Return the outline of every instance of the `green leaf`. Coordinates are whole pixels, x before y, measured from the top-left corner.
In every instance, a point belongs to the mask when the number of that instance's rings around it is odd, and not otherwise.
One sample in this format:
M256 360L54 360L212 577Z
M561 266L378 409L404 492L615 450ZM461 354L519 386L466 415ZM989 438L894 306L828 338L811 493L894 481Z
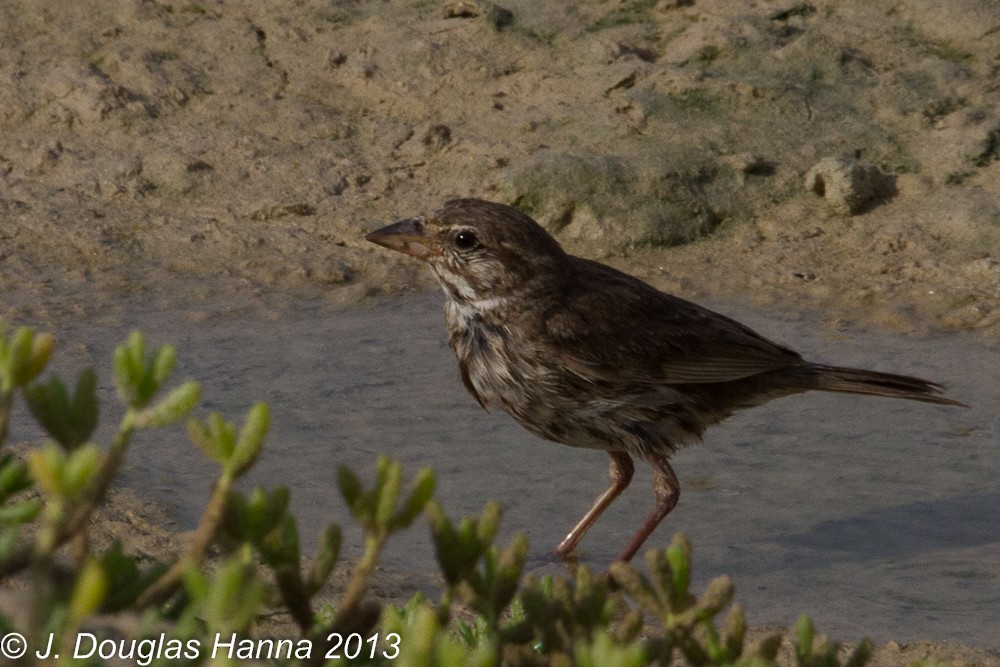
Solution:
M671 546L667 551L667 558L672 574L672 599L675 605L686 605L689 596L690 574L690 556L691 550L690 543L684 533L677 533L674 538Z
M418 472L411 485L410 493L403 505L392 520L391 528L396 529L408 527L423 510L433 495L436 484L436 479L432 468L424 468Z
M65 461L62 472L62 488L66 497L72 499L79 498L93 481L100 466L102 455L98 446L91 442L69 453Z
M287 487L281 486L274 489L266 496L265 517L269 525L276 526L287 511L290 501L290 494Z
M341 493L347 505L358 519L364 523L358 513L358 507L362 499L363 487L360 480L350 468L345 465L338 466L338 485Z
M120 542L116 541L101 557L101 562L108 584L108 592L102 607L106 612L113 612L123 610L134 602L140 593L165 570L166 565L155 566L144 572L140 570L135 558L124 553Z
M176 362L176 355L175 348L171 345L164 345L157 349L153 356L151 372L150 374L153 381L159 387L168 380L172 372Z
M296 522L290 514L284 514L279 524L266 535L259 546L261 554L272 568L291 565L297 567L300 559L300 549Z
M581 667L644 667L649 661L641 644L636 643L625 646L618 645L606 628L600 628L595 633L592 640L588 642L585 636L575 640L574 651L575 664Z
M256 487L251 493L249 502L238 490L230 490L226 497L223 513L222 525L226 533L238 541L256 542L266 531L260 530L260 526L263 522L264 491ZM261 499L257 503L258 495Z
M853 651L844 665L844 667L863 667L868 661L873 650L873 645L871 639L864 638Z
M502 515L502 508L501 504L495 501L490 501L484 507L477 524L476 535L481 542L486 543L491 543L497 533Z
M39 384L26 388L23 393L32 415L52 438L65 447L72 438L71 425L72 417L67 393L64 385L58 377L52 377L47 385Z
M495 613L498 617L512 601L517 591L520 581L528 548L528 542L524 535L519 534L515 536L509 545L500 555L493 587L493 608Z
M259 548L265 537L279 525L285 515L289 501L289 493L287 487L278 487L270 492L266 492L262 489L256 487L251 493L248 501L239 492L231 491L227 497L224 519L224 524L231 535L238 540L248 542Z
M754 655L765 661L774 661L781 647L783 636L779 633L773 633L758 640L754 649Z
M51 443L38 448L29 450L25 455L27 466L38 487L49 497L60 497L64 495L63 482L63 467L65 463L66 453L57 445Z
M211 589L210 582L207 575L194 567L186 569L183 576L184 583L184 587L190 597L195 601L202 602L207 599Z
M233 425L225 421L217 412L212 412L204 422L194 419L188 420L188 430L189 436L202 450L210 459L224 466L229 460L235 446L235 429Z
M375 490L377 500L375 518L376 525L383 529L388 530L396 508L396 503L399 497L402 478L402 466L397 462L391 461L386 457L380 457L379 464L379 473Z
M145 348L144 339L139 332L133 331L125 343L116 348L114 355L114 364L116 384L120 398L125 404L134 409L141 409L148 400L147 391L144 386L145 382L145 370L144 366Z
M810 617L806 615L801 615L796 624L796 654L800 664L808 664L807 662L812 656L813 651L814 629L813 624Z
M89 440L97 426L99 417L99 403L96 390L97 386L97 376L93 369L88 368L81 372L78 377L72 401L72 411L76 428L76 439L78 445Z
M438 502L432 500L428 502L426 511L431 523L432 533L436 556L439 566L447 584L451 586L457 585L466 575L469 569L469 563L474 563L480 555L473 545L462 544L453 523L446 515ZM471 526L471 521L466 521L466 526Z
M97 377L93 370L87 369L80 373L72 400L68 396L65 386L58 377L52 377L48 384L37 384L25 389L24 396L34 417L54 440L67 449L73 449L88 441L96 428L98 419L98 404L96 396L96 387Z
M712 580L707 586L705 591L698 600L697 605L702 612L712 616L718 613L729 604L733 596L734 588L732 581L728 576L723 575Z
M23 385L27 384L35 379L42 371L47 364L55 347L55 339L51 334L43 333L33 337L29 358L23 362L23 364L19 370L18 384Z
M24 524L34 520L44 505L39 499L30 499L10 504L6 504L0 507L0 525L7 526L15 526Z
M93 558L89 558L80 570L70 599L69 610L70 625L76 628L100 607L107 594L107 580L100 562Z
M615 583L633 598L649 613L661 618L665 615L666 611L657 596L657 592L649 581L627 563L616 561L609 566L609 571ZM647 561L652 561L654 551L650 550L647 554Z
M188 381L173 390L164 398L152 407L148 407L140 411L135 415L133 423L136 428L147 429L162 427L182 419L194 409L200 399L201 385L195 381Z
M7 344L3 372L3 387L6 392L21 385L22 369L26 365L30 355L31 345L34 334L33 330L27 327L19 327Z
M336 526L330 526L321 533L314 558L308 574L309 595L312 596L324 586L338 561L340 552L342 537L340 528Z
M7 453L0 458L0 500L7 498L10 495L26 489L30 487L32 483L32 479L24 462L17 459L13 454Z
M124 403L135 411L145 408L162 385L169 378L175 363L175 352L173 347L169 345L159 346L146 360L146 345L143 337L138 331L133 331L125 343L117 348L114 355L115 377L119 395Z
M8 340L5 329L0 329L0 390L7 394L16 387L24 385L30 382L41 373L48 361L54 348L55 340L51 334L44 333L36 336L34 330L28 327L19 327Z
M257 616L266 596L266 591L262 583L253 576L253 567L243 563L237 558L230 558L222 563L213 574L208 584L208 589L203 601L203 615L209 631L227 634L232 632L245 633Z
M256 461L262 449L269 427L269 410L266 403L257 403L249 411L229 462L234 475L238 477L245 473Z
M746 624L745 615L741 606L738 603L733 605L724 622L724 640L725 648L728 660L734 660L742 654L746 632Z

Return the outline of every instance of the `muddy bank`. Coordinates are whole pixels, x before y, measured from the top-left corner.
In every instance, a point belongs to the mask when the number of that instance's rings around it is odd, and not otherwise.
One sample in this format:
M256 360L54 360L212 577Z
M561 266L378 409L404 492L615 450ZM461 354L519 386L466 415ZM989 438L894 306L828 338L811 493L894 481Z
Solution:
M39 3L14 0L0 8L0 214L0 286L27 292L23 305L68 294L82 282L107 291L173 292L172 279L188 275L212 291L304 291L342 303L426 281L420 269L365 244L360 234L393 219L434 208L446 197L475 195L517 204L539 217L573 252L603 259L688 296L727 296L825 312L897 327L998 329L1000 210L1000 112L997 108L1000 7L986 0L935 2L590 2L556 6L526 2L327 3L180 2ZM805 174L824 158L847 155L878 171L884 187L851 207L805 189Z

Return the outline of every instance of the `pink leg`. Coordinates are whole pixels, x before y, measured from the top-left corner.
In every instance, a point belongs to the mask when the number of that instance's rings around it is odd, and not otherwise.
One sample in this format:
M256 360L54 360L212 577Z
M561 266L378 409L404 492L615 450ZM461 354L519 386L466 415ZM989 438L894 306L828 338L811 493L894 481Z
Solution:
M600 495L580 521L573 528L555 550L555 554L564 557L572 552L586 532L607 508L621 493L629 484L634 472L634 465L629 455L622 452L609 452L610 458L610 473L612 481L611 486Z
M656 502L654 508L635 535L618 557L620 561L628 562L641 547L650 535L677 504L680 494L680 489L678 480L666 457L654 456L648 459L654 470L654 491Z

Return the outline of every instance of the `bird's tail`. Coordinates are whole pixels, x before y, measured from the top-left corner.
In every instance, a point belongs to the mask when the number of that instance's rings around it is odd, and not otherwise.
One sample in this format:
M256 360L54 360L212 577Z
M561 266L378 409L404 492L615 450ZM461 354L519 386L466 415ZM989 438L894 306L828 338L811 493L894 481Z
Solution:
M814 372L814 389L825 391L863 394L907 399L945 405L965 406L964 404L941 395L945 388L936 383L916 377L865 370L816 364L810 364L809 370Z

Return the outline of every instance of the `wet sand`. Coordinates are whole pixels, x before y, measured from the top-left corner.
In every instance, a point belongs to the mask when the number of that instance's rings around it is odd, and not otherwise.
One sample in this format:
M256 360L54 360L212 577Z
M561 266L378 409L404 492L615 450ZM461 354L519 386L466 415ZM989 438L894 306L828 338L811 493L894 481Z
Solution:
M674 531L685 531L695 544L696 586L724 573L735 578L738 598L756 625L791 625L799 613L810 613L821 630L845 641L868 635L880 642L951 641L997 649L992 619L1000 603L1000 589L993 556L998 542L995 444L1000 424L991 407L1000 399L1000 387L990 370L1000 365L1000 350L971 334L919 337L820 323L814 315L778 318L729 304L712 304L816 360L923 375L948 385L950 395L971 405L965 410L885 399L814 394L792 397L740 414L709 430L704 444L680 451L673 460L682 484L682 501L649 543L666 545ZM233 303L178 304L174 312L149 312L142 301L126 300L123 313L94 322L75 320L59 333L72 352L60 361L71 368L87 361L105 369L118 332L138 327L179 345L179 376L205 379L204 407L234 418L259 399L271 404L273 427L266 450L244 486L289 486L305 544L329 521L346 527L345 556L360 555L360 539L334 486L335 467L346 462L367 477L375 457L384 452L401 461L410 474L427 465L438 471L439 499L454 516L477 513L487 500L499 499L504 505L503 540L520 531L529 537L532 572L560 574L546 554L606 483L606 458L602 453L559 446L530 436L504 414L487 414L464 392L444 336L440 293L418 292L356 308L334 310L313 301L282 304L280 317L261 305L232 311ZM177 430L136 441L123 481L162 505L181 530L193 528L212 482L213 468ZM630 535L652 501L649 472L641 465L634 483L583 541L580 561L602 570ZM420 526L392 541L383 562L409 592L419 582L433 595L436 570L426 528ZM101 398L113 404L113 387L105 380Z

